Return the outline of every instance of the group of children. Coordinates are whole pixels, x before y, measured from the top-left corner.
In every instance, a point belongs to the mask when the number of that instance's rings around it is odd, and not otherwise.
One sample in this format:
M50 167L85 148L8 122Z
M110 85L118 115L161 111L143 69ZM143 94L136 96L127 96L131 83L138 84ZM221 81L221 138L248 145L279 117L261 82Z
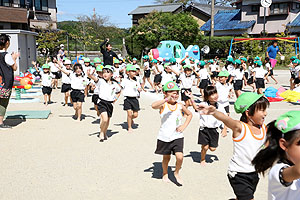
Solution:
M162 165L163 169L163 180L169 183L168 172L168 165L171 153L176 156L176 168L173 174L179 184L183 184L178 172L182 168L184 139L183 132L189 124L192 118L192 112L187 108L191 105L200 117L199 125L198 142L201 146L201 165L205 165L205 157L208 150L215 151L218 146L219 134L218 130L220 127L222 136L227 136L227 128L231 129L233 136L234 152L228 168L228 179L238 199L253 199L259 178L258 173L264 172L274 164L280 158L280 163L271 168L269 194L274 199L286 199L286 197L299 195L300 159L296 152L300 153L299 146L300 137L299 133L300 125L299 112L288 113L282 116L275 122L265 125L266 110L269 105L268 101L262 94L262 90L265 86L265 81L269 75L277 83L267 59L265 61L268 70L264 70L262 62L258 57L253 60L245 57L235 60L230 56L227 60L226 64L222 69L218 64L218 60L202 61L196 62L193 58L189 58L189 64L185 64L187 57L177 63L176 59L171 59L167 62L160 58L149 61L149 56L144 56L144 76L140 78L140 68L137 63L137 59L133 59L132 63L126 64L115 59L114 66L102 65L100 58L95 58L93 67L88 57L72 66L71 60L56 61L53 65L62 73L62 85L61 92L65 93L64 105L68 104L69 96L75 111L74 118L81 121L82 105L89 93L93 94L92 98L97 114L100 118L100 142L106 141L107 137L106 133L113 113L113 105L122 92L124 96L124 104L123 108L127 113L128 132L132 132L133 120L138 117L140 92L145 89L146 80L156 92L163 92L164 98L153 103L151 108L159 110L161 125L157 139L156 154L163 155ZM36 68L40 73L42 80L42 90L45 97L45 104L50 103L51 92L53 85L52 79L55 78L55 74L50 73L50 63L42 65L42 71ZM234 120L229 115L229 95L233 88L237 97L234 107L236 112L242 114L241 120ZM294 76L293 85L299 81L300 62L298 59L293 59L292 66ZM192 94L192 88L195 84L199 87L202 97L202 103L197 105ZM240 93L244 85L250 85L257 93L248 92ZM154 75L154 82L150 81L152 71ZM178 102L180 94L183 103ZM298 190L292 190L292 188L298 187ZM185 119L184 124L180 122ZM263 160L268 160L267 164Z

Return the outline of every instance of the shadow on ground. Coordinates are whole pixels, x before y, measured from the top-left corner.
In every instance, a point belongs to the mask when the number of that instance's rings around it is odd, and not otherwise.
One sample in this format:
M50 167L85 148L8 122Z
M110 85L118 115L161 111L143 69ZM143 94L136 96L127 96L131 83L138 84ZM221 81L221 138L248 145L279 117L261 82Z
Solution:
M183 156L186 157L192 157L193 161L193 162L200 163L201 159L201 153L199 152L193 151L188 155ZM216 161L219 161L218 157L215 155L206 154L206 155L205 159L207 163L212 163Z

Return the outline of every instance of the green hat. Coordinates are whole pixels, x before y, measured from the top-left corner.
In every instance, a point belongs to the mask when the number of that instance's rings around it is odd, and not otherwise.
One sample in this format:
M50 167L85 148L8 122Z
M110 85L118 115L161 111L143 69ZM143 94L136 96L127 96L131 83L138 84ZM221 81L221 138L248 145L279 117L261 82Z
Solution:
M276 120L275 124L276 128L282 132L282 133L286 133L290 131L299 130L300 128L300 111L289 111L282 115Z
M240 65L241 64L241 60L237 59L235 60L235 64L239 64Z
M42 67L42 69L50 69L50 65L48 64L44 64Z
M137 61L137 58L133 58L133 61Z
M176 63L176 59L174 58L170 58L169 62L172 64L175 64Z
M199 61L197 64L201 66L205 66L206 62L205 64L205 61Z
M126 67L126 71L136 71L137 70L135 66L131 64L127 64Z
M185 60L181 62L183 63L181 64L185 65L186 64Z
M294 60L298 58L296 56L292 56L290 59L290 60Z
M234 108L237 114L238 113L242 113L244 112L253 104L260 98L264 95L250 92L246 92L244 93L243 93L239 96L234 104Z
M98 72L102 72L102 70L103 66L98 65L96 68L97 73Z
M259 66L262 66L262 61L258 60L260 61L258 61L255 63Z
M164 66L165 69L167 67L170 66L170 63L165 63Z
M120 63L119 59L114 59L114 64L119 64Z
M149 59L149 57L150 56L146 55L142 58L145 59Z
M90 59L88 58L84 58L84 62L87 63L91 62L90 61Z
M232 57L231 56L227 58L227 61L232 62L234 61Z
M159 62L155 59L154 59L150 62L152 63L156 63Z
M94 63L96 64L101 63L101 59L99 57L95 57L97 58L94 58Z
M296 59L291 62L294 64L299 64L300 62L300 60L298 59Z
M260 60L260 57L256 56L254 60Z
M174 81L170 81L166 83L163 87L163 91L179 91L180 90L176 83Z
M183 69L188 69L192 70L192 66L190 65L185 65L184 67L183 65Z
M209 63L214 63L214 61L212 59L207 62Z
M192 57L190 57L189 60L193 62L196 60Z
M243 57L240 59L244 61L247 62L247 58Z
M107 69L111 71L112 73L113 71L113 67L110 65L106 65L102 68L105 69Z
M65 57L64 56L63 61L68 60L68 59L69 58Z
M218 77L228 77L230 75L228 71L226 70L219 72Z

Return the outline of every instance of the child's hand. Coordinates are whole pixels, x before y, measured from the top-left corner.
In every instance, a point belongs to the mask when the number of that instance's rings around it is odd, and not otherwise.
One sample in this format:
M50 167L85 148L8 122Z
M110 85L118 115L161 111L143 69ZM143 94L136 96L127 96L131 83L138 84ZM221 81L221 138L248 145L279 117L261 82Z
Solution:
M183 132L184 131L186 127L183 125L182 125L176 128L177 133L178 132Z
M201 114L206 115L213 115L216 110L217 109L213 106L209 106L201 104L199 106L198 104L198 109L196 110L201 111Z
M15 60L20 56L20 53L13 52L11 55L14 61Z

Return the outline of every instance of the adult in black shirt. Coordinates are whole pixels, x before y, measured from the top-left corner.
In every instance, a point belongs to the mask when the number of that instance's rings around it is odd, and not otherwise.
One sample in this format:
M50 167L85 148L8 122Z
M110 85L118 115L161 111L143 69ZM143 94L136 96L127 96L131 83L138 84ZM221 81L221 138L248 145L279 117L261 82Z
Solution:
M107 38L104 42L100 44L101 53L103 54L103 58L104 66L107 65L112 65L113 67L113 59L114 57L118 59L119 59L116 53L112 51L112 47L110 43L109 42L109 38ZM104 47L105 44L105 49Z

